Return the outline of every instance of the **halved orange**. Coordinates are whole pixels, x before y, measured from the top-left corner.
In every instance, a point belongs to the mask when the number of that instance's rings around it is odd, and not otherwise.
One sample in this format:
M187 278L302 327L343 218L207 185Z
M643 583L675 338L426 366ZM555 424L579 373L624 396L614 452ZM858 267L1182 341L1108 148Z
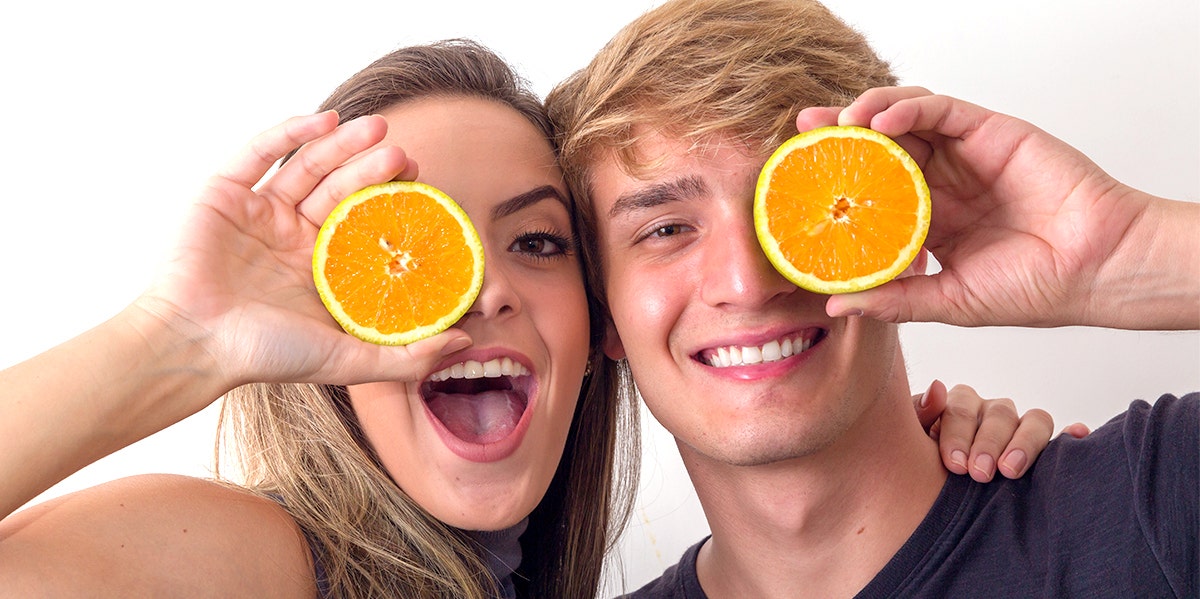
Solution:
M388 345L405 345L445 330L465 314L481 290L485 254L477 233L463 209L443 192L422 183L404 181L373 185L348 196L330 213L318 234L313 253L313 273L317 291L331 315L347 332L366 341Z
M909 154L889 137L867 128L838 126L815 129L795 136L783 143L768 159L758 178L754 204L754 220L757 236L769 260L783 276L804 289L825 294L848 293L864 290L891 280L904 271L919 253L929 228L930 194L922 172Z

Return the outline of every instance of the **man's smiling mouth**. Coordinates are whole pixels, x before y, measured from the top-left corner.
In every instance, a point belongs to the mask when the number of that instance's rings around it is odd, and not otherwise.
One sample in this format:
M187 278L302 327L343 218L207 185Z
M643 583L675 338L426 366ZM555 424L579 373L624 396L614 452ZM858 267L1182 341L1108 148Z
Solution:
M724 368L759 364L779 361L806 351L823 339L826 333L823 329L813 328L772 340L760 345L747 346L733 345L705 349L695 355L695 359L714 368Z

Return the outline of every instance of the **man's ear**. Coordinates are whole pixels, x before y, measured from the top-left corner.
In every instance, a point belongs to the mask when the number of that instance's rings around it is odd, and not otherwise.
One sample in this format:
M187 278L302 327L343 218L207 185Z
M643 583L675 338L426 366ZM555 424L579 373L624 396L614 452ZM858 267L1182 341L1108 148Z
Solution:
M606 319L606 327L604 337L602 344L605 355L612 360L617 361L626 357L625 350L611 319Z

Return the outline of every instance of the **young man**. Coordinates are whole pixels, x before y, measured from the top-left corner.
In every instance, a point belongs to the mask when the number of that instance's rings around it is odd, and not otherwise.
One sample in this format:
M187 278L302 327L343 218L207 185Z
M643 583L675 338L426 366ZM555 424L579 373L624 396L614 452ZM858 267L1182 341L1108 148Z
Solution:
M1115 182L1082 155L1026 123L917 89L888 88L896 79L856 32L811 0L680 0L667 3L624 28L587 67L551 92L547 102L560 133L561 158L575 193L593 287L606 298L613 325L605 350L614 358L625 357L650 411L674 435L713 532L659 579L634 594L647 597L954 596L1197 596L1200 534L1200 400L1195 396L1134 403L1129 411L1086 439L1056 441L1025 479L979 483L947 473L912 412L896 326L884 321L932 320L965 325L1088 325L1152 329L1200 327L1200 205L1153 198ZM797 289L773 270L757 244L750 213L756 176L769 153L798 128L837 123L869 125L903 141L922 163L934 194L933 226L927 244L944 268L937 276L913 275L861 295L828 298ZM736 347L744 361L710 360Z

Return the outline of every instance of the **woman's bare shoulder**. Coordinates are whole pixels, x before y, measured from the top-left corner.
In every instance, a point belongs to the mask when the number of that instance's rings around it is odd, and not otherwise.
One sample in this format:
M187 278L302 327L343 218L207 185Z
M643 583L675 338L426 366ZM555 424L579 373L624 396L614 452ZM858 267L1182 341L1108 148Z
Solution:
M292 518L277 503L234 487L198 478L175 475L143 475L113 481L28 507L0 523L0 596L202 596L315 597L313 569L304 536Z

